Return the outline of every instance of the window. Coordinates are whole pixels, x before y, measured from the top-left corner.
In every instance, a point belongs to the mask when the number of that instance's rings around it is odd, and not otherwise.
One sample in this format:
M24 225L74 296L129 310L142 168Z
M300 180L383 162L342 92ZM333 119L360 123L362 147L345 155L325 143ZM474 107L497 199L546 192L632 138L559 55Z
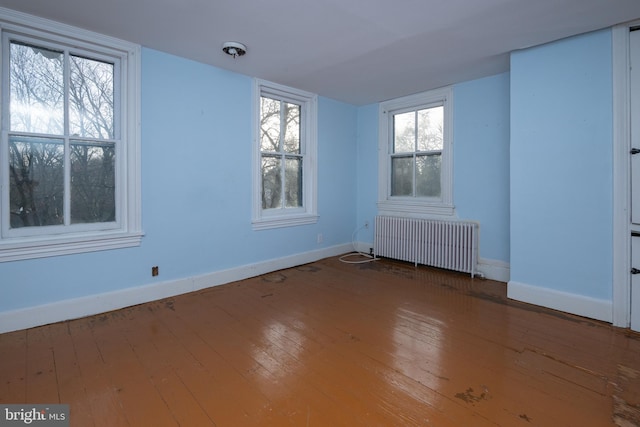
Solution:
M452 106L453 100L451 87L448 87L380 103L379 192L378 208L380 214L389 214L413 216L450 216L454 214L452 198Z
M254 229L262 229L313 223L317 221L316 206L316 163L316 121L317 99L315 95L256 79L254 87L255 124L253 225Z
M139 50L137 46L3 9L0 14L2 61L2 136L0 142L0 179L2 183L0 218L0 261L5 261L139 245L141 235L139 187L138 89Z

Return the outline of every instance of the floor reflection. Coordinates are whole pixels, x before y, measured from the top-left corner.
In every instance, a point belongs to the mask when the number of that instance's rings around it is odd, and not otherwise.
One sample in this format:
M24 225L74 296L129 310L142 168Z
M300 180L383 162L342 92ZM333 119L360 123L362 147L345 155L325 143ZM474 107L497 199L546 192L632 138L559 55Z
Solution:
M273 398L279 397L273 392L283 395L287 394L287 387L281 387L301 376L303 368L301 361L305 343L304 329L298 330L283 323L277 319L273 319L261 328L261 336L258 342L251 350L253 359L268 371L269 377L263 377L262 389ZM298 322L297 327L305 327Z

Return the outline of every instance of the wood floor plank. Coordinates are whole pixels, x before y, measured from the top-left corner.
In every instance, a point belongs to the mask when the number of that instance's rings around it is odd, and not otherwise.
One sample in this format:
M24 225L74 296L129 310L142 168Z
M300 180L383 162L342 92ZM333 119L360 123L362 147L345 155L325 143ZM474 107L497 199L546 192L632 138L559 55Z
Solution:
M81 373L93 419L93 423L96 427L119 426L129 426L117 389L110 377L107 367L94 338L92 325L104 322L104 315L67 322L72 341L73 348L78 364L78 368ZM71 414L70 418L72 426L83 426L76 422L75 416L77 401L64 401L70 405Z
M27 364L26 391L26 402L44 404L54 404L61 403L57 381L54 355L52 345L50 338L50 328L46 327L39 327L28 330L27 337L27 352L26 356Z
M56 378L60 403L74 402L73 407L69 409L73 414L74 423L78 425L90 426L94 425L94 418L91 408L90 400L79 365L74 347L68 322L62 322L48 326L53 354L55 361Z
M145 376L143 368L136 357L130 344L126 339L125 332L128 328L136 328L135 317L135 311L145 311L139 307L111 313L103 324L93 326L92 332L105 366L123 409L123 413L129 424L133 426L144 425L167 426L175 426L176 424L167 405L153 385L151 379ZM150 412L149 408L154 408Z
M136 320L140 327L126 331L126 337L139 361L140 365L144 367L145 373L166 403L178 425L209 426L215 426L214 422L206 413L190 390L176 373L171 363L174 359L168 354L175 342L165 328L159 327L158 321L152 310L137 312Z
M22 330L3 334L0 334L0 402L20 404L26 403L27 351L27 330Z

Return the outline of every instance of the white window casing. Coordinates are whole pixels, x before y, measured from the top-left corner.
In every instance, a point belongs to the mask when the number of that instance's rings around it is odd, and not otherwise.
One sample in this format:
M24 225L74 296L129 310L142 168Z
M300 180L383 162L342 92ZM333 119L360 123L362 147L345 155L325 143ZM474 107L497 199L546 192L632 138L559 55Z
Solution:
M453 91L452 86L446 87L391 100L380 103L379 108L379 123L378 196L378 214L385 215L433 218L455 216L455 211L453 201ZM393 118L395 114L414 111L439 105L443 105L443 147L441 157L441 175L440 179L441 191L440 197L392 196L391 187L391 161L393 149Z
M140 137L140 46L113 38L44 19L6 9L0 8L0 30L2 34L2 64L1 72L2 88L2 134L0 142L0 262L139 246L142 237L141 210ZM8 93L9 78L7 70L9 39L69 51L114 64L114 98L115 136L109 142L115 145L115 221L78 224L71 224L67 218L64 225L11 228L9 206L9 132ZM59 137L68 140L73 137L67 134Z
M295 226L316 223L318 219L317 210L317 95L299 90L258 79L254 79L253 91L252 114L253 143L252 168L253 177L252 182L252 229L257 230ZM302 163L302 197L301 206L284 208L264 209L262 201L262 154L260 141L261 105L262 96L296 104L301 107L300 116L300 156Z

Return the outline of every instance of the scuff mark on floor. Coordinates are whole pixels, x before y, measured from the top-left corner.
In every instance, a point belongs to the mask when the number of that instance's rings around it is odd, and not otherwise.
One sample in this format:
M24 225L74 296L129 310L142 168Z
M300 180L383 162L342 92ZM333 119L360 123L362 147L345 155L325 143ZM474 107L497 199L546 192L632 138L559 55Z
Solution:
M271 283L281 283L287 280L287 276L285 274L281 273L276 273L272 274L263 275L262 280Z
M629 391L629 383L635 383L640 375L640 371L633 368L618 364L616 380L614 384L615 390L613 396L613 421L616 426L623 427L636 427L640 426L640 397L636 394Z
M467 403L474 404L481 401L490 399L489 392L488 388L486 386L482 386L482 391L480 394L476 394L476 393L472 387L469 387L465 392L455 393L455 397L464 401Z
M616 426L625 427L636 427L640 426L640 406L631 404L615 395L613 397L614 408L613 413L613 420Z
M530 423L533 420L526 415L528 414L520 414L519 417L520 418Z
M296 267L296 270L304 272L310 272L314 273L320 271L321 269L320 267L310 264L305 264L307 265L303 265Z
M636 370L636 369L621 365L618 365L618 374L626 379L637 379L640 373L640 371Z

